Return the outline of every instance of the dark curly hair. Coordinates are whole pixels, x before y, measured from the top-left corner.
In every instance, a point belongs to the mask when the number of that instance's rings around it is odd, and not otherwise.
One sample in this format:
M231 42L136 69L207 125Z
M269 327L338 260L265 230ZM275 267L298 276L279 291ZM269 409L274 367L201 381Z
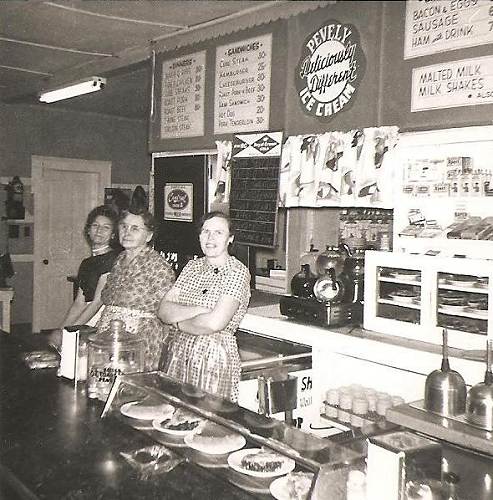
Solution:
M113 232L115 235L117 227L118 217L115 211L110 207L106 205L102 205L96 207L90 211L87 217L86 222L84 228L84 236L89 245L93 244L89 236L89 231L90 227L98 216L103 216L109 219L112 223L113 228Z

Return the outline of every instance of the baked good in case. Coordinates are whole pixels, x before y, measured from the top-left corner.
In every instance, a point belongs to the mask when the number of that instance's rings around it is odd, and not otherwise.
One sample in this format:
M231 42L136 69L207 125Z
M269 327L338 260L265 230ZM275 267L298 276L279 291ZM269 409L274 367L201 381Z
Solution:
M241 465L244 469L255 472L274 472L280 469L283 465L284 461L284 457L278 453L264 451L250 454L244 456L241 461Z
M173 414L170 419L162 421L161 426L165 429L176 431L190 431L198 427L200 423L204 421L203 418L189 411L185 410L179 407Z
M215 455L220 454L224 454L243 447L246 443L245 438L239 434L221 425L208 421L205 425L201 426L189 439L185 438L185 442L190 445L195 449L206 453Z
M165 403L153 405L136 402L123 404L120 410L122 414L128 417L141 420L153 420L161 417L162 418L169 414L174 410L173 406Z
M286 492L290 500L305 500L309 492L313 478L313 473L301 472L292 472L285 476L286 484Z

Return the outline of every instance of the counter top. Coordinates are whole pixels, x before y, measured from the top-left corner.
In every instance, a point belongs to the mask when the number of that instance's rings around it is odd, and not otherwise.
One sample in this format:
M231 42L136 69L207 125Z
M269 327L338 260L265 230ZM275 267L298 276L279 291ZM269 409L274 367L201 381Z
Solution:
M150 438L113 418L100 419L103 403L85 398L85 394L75 389L70 381L59 379L54 369L29 370L18 357L22 351L37 349L45 346L43 336L12 336L0 331L0 396L1 400L0 427L0 498L47 499L135 499L206 500L219 499L250 500L255 497L229 483L207 470L189 462L183 462L167 474L153 476L148 481L139 480L135 471L119 454L155 444Z
M279 307L279 296L256 292L240 327L247 331L309 345L315 350L329 351L346 356L370 361L384 365L418 373L425 376L432 371L439 368L441 363L441 346L434 344L398 336L394 336L364 329L359 325L349 325L337 327L323 327L299 322L281 315ZM468 385L473 385L482 380L484 376L484 351L449 348L452 368L460 372Z

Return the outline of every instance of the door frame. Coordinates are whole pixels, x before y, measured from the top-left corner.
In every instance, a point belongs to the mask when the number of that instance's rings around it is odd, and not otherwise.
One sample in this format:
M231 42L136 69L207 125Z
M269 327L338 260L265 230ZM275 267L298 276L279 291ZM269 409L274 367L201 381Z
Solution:
M192 156L197 155L203 155L208 157L207 169L206 190L207 188L207 183L209 178L211 165L210 164L210 157L218 154L217 149L202 149L204 150L182 151L158 152L152 153L152 163L150 172L149 187L149 194L148 198L149 202L149 210L154 214L154 182L155 160L156 158L167 157ZM208 196L206 196L205 206L204 208L207 212L209 204Z
M41 286L40 280L36 278L39 274L43 252L41 234L41 211L36 209L36 194L39 190L45 170L53 169L56 164L56 169L60 170L86 172L94 172L100 174L102 180L103 188L97 195L98 204L102 204L104 200L104 187L111 187L111 161L91 160L76 158L55 157L32 155L31 160L31 186L34 199L34 227L33 250L33 285L32 318L32 332L40 332L40 310L39 306L42 294L46 292L45 287Z

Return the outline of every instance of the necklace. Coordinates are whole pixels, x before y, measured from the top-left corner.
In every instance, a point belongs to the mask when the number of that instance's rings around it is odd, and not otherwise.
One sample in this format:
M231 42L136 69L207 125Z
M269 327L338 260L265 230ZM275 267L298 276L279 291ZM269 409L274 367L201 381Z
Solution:
M92 256L95 256L107 253L108 249L110 248L109 245L105 245L105 246L94 248L92 250Z

